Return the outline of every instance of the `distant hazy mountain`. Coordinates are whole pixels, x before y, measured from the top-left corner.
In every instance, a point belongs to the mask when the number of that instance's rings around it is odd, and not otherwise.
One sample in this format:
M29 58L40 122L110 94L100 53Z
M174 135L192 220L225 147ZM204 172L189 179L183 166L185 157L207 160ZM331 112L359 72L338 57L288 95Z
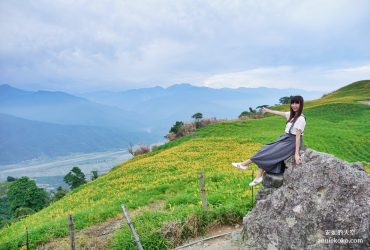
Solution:
M99 103L118 107L127 111L134 111L144 121L149 121L150 127L153 131L162 132L166 132L170 125L174 124L176 120L191 120L191 116L197 112L201 112L204 117L212 117L233 119L238 117L240 113L249 109L249 107L255 108L261 105L273 105L279 103L279 99L284 96L297 95L302 95L305 100L311 100L321 97L324 92L314 91L308 91L297 89L279 89L262 87L256 88L241 88L235 89L227 88L217 89L205 87L199 87L184 83L173 85L167 88L157 86L150 88L135 89L119 92L101 91L79 94L88 99Z
M72 152L89 152L114 149L115 148L126 148L129 141L135 144L142 143L154 143L162 140L173 124L177 121L190 121L193 114L199 112L205 117L212 117L233 119L238 117L241 112L260 105L273 105L278 103L280 97L299 94L303 96L305 100L320 98L323 92L310 92L297 89L245 88L232 89L228 88L216 89L205 87L198 87L188 84L177 84L167 88L158 87L135 89L119 92L102 91L80 94L80 97L59 91L25 91L5 84L0 86L0 157L0 164L29 159L42 156L53 156L62 155Z
M102 151L113 149L126 149L130 142L136 142L149 143L156 139L142 133L126 132L118 129L110 128L75 125L62 125L28 120L4 114L0 114L0 164L8 164L30 159L35 158L56 156L79 152L84 153Z
M26 91L15 88L9 85L0 85L0 113L8 114L27 119L38 121L48 122L69 125L85 125L111 127L138 131L143 130L141 120L136 117L135 113L125 111L119 108L96 103L91 101L62 92L42 91Z
M120 108L97 103L66 93L58 91L25 91L5 84L0 86L0 164L8 164L43 156L50 157L63 155L74 152L91 152L127 148L129 142L136 144L145 143L149 144L164 140L163 133L148 132L148 124L133 112L125 111Z

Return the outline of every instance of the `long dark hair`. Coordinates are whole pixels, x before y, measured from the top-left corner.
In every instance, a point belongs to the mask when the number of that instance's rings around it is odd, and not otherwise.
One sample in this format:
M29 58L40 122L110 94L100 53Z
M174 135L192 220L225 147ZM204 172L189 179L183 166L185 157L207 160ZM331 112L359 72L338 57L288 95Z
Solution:
M292 107L290 106L290 116L286 123L287 124L293 117L292 123L294 123L302 113L304 104L304 101L302 96L296 95L298 96L293 96L290 101L290 104L296 102L300 103L300 106L297 112L293 111Z

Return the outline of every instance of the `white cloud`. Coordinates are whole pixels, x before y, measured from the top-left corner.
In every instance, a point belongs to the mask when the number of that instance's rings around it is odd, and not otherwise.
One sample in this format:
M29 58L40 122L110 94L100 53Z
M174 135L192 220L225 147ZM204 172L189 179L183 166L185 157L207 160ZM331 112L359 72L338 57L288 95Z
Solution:
M370 76L370 65L365 65L361 66L349 68L346 68L336 69L328 71L329 74L365 74L367 78L368 77Z
M259 87L263 86L278 87L287 87L287 85L292 84L292 82L281 80L282 75L291 74L292 70L292 67L286 66L279 66L281 67L257 68L243 71L226 73L224 74L217 74L210 77L204 80L205 86L219 88L227 86L232 88L245 87Z
M336 69L328 70L324 72L324 76L328 79L334 80L335 81L350 82L360 80L370 79L370 64L366 64L368 65L363 65L355 67L341 68Z
M286 86L315 80L315 82L334 84L334 80L342 83L351 78L348 73L331 74L330 69L342 67L354 67L368 62L370 55L368 48L369 40L370 2L359 0L354 4L350 0L323 1L314 0L298 1L289 0L273 1L247 1L243 0L225 1L218 0L200 1L151 1L147 0L135 1L108 0L104 1L59 1L0 1L0 83L7 83L22 87L68 90L124 88L157 85L167 85L179 82L193 82L217 86L248 84L252 86ZM315 72L322 78L310 76Z
M204 79L202 83L206 86L215 88L230 87L234 88L243 87L261 87L266 86L278 88L297 88L309 90L328 91L341 87L355 81L366 79L370 79L370 65L363 65L352 68L347 68L331 69L315 67L309 68L304 68L289 66L285 66L261 68L256 68L248 70L236 72L232 72L221 74L217 74Z

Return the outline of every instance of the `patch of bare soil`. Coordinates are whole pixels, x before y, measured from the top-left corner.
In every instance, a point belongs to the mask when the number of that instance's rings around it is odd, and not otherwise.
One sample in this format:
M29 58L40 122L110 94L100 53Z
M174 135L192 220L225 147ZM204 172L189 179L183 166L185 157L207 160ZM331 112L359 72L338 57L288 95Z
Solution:
M367 100L363 101L358 101L359 103L367 105L370 105L370 100Z

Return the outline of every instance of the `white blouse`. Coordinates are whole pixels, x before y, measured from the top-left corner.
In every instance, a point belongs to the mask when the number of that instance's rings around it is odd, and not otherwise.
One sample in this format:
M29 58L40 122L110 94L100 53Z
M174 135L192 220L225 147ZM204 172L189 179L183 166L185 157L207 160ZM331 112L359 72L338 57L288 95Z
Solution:
M299 129L302 131L302 135L303 135L304 127L305 129L306 121L302 114L296 121L294 124L294 125L291 130L292 135L293 134L296 134L298 128ZM289 130L292 124L293 123L289 122L286 125L285 132L288 133L289 133ZM290 114L290 110L289 112L285 112L285 116L288 121Z

